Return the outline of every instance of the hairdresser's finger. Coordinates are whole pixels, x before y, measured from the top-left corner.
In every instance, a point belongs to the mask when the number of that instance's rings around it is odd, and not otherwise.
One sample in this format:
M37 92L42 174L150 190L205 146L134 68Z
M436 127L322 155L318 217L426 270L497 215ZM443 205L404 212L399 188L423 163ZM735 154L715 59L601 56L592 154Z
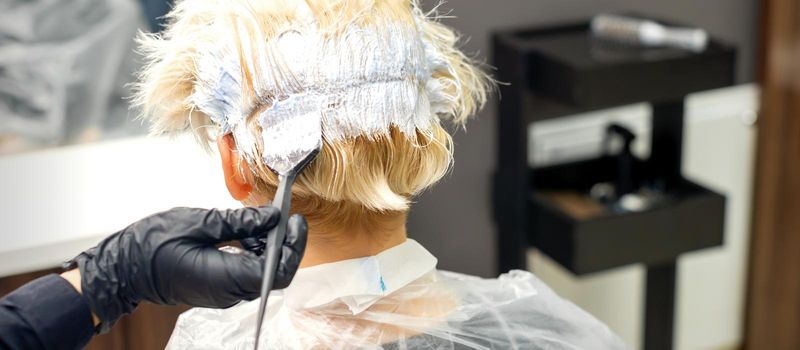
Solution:
M307 240L307 222L301 215L295 214L289 220L287 224L287 233L281 249L281 255L273 286L273 289L282 289L287 287L293 278L299 266L304 254ZM235 281L241 293L240 297L245 300L251 300L260 297L260 289L263 278L263 272L264 256L257 258L252 254L246 254L242 256L230 257L230 259L235 260L242 268L236 271Z
M246 251L236 254L214 250L208 250L204 252L207 256L202 260L209 261L204 276L209 279L205 284L219 290L211 291L207 295L214 295L214 307L224 307L229 305L232 300L251 300L259 297L261 285L263 280L264 258ZM307 237L307 223L301 215L295 215L290 218L287 227L287 234L282 247L280 260L274 283L274 289L281 289L287 287L299 266L304 253Z
M245 208L229 210L210 210L202 221L203 223L203 228L197 231L199 238L214 243L256 236L263 236L278 223L280 216L280 211L276 208L269 206L256 208Z
M263 252L266 244L262 239L254 237L247 237L239 241L243 248L257 255L261 255Z
M244 238L239 241L243 248L257 255L262 255L266 245L266 237L267 233L265 230L262 234L257 233L253 236ZM271 206L268 203L267 206Z
M286 236L284 240L284 247L291 247L302 256L304 251L307 240L307 236L308 226L305 217L299 214L294 214L288 220Z
M263 257L259 257L251 253L247 253L231 257L232 262L237 263L237 268L231 270L231 279L234 281L237 288L236 293L236 297L242 300L252 300L260 297L260 291L263 280L263 276L265 260Z
M197 306L223 308L230 306L241 300L251 300L257 298L259 295L263 271L263 260L253 254L243 250L236 253L221 251L209 247L203 250L198 260L192 259L198 261L203 261L204 272L198 273L198 266L185 266L195 271L182 271L184 277L176 277L189 280L183 282L192 289L182 294L188 299L181 302L191 305Z
M228 286L219 286L227 289L226 293L231 296L239 300L252 300L260 297L260 291L263 278L265 259L254 254L246 251L241 254L236 254L220 253L224 254L225 265L229 267L226 272L228 281L210 281L221 285L228 284Z
M307 233L308 229L306 219L299 214L295 214L288 220L286 237L281 248L282 253L274 285L274 289L282 289L287 287L293 278L297 270L304 255L307 239Z

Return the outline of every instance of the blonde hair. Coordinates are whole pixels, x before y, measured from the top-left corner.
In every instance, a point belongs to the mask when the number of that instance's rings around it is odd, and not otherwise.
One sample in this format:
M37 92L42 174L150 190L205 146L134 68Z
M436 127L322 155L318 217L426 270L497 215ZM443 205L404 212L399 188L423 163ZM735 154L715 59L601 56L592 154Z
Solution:
M298 178L293 190L294 211L307 215L309 219L340 227L362 224L388 212L406 212L412 198L442 178L452 165L452 137L438 122L443 119L460 126L485 103L490 80L472 61L456 48L458 37L455 32L427 14L422 13L416 0L187 0L178 2L168 16L169 24L163 34L141 36L141 48L149 61L140 77L134 102L143 109L143 116L150 121L154 134L190 130L207 146L217 117L199 107L193 94L204 86L200 64L218 46L233 42L241 69L242 101L246 104L245 133L234 133L238 148L254 149L254 156L247 159L255 179L254 193L263 197L274 193L278 177L263 163L259 155L264 146L257 141L262 127L253 116L254 109L263 108L256 100L258 72L245 63L256 44L239 42L242 37L272 39L296 26L309 11L315 25L330 36L337 36L353 25L378 28L399 24L415 31L445 62L430 74L444 94L444 108L438 108L431 127L406 133L393 124L383 132L334 140L325 139L319 156ZM250 25L242 26L239 18L247 18ZM228 31L219 30L220 26L232 28Z

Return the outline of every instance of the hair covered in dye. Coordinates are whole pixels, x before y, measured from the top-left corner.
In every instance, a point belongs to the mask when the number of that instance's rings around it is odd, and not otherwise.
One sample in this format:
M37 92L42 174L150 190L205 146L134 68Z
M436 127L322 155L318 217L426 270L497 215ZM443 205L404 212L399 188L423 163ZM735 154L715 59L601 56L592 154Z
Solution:
M256 193L270 195L275 189L278 177L263 164L265 152L280 153L287 145L275 141L310 120L321 120L323 147L318 157L299 177L293 192L295 210L306 215L335 217L343 224L376 213L407 210L412 197L439 180L452 164L452 139L439 122L449 120L460 126L485 102L489 78L456 48L457 34L420 9L416 0L187 0L178 2L169 16L169 24L164 34L142 36L142 49L149 59L138 86L136 100L157 133L191 130L206 144L215 131L233 134L238 152L246 159L254 173Z

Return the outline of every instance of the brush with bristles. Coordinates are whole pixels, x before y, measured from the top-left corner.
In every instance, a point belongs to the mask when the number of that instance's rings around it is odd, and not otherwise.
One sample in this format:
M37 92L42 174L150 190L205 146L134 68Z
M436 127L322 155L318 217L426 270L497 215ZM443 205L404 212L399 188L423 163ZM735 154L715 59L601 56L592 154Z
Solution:
M703 52L708 44L708 35L705 30L694 28L686 28L668 27L652 21L617 15L601 14L594 17L591 23L591 32L597 38L621 44L648 47L671 47L684 49L696 52Z
M281 249L285 238L291 203L291 188L296 178L315 158L319 152L322 144L321 123L320 117L308 114L298 116L290 111L281 114L280 102L271 108L272 113L259 119L263 128L262 137L264 141L263 159L266 165L278 175L279 181L273 202L274 206L280 210L281 214L279 222L266 236L264 275L260 293L261 297L257 319L254 349L258 349L261 330L264 318L268 297L273 286L275 274L280 260Z

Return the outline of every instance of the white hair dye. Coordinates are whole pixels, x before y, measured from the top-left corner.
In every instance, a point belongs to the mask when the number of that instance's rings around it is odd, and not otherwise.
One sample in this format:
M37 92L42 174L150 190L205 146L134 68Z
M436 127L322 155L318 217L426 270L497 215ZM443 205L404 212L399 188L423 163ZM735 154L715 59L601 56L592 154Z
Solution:
M268 164L289 164L297 151L323 139L329 142L362 136L372 137L388 133L393 126L413 140L417 131L428 132L439 120L438 114L450 112L454 97L433 73L452 70L441 53L423 39L419 29L415 25L388 22L378 26L349 25L340 33L321 33L307 8L299 8L309 22L286 27L274 39L266 40L258 30L246 30L247 26L258 28L254 18L238 18L236 28L241 47L230 44L207 48L208 52L198 62L198 81L191 97L193 103L226 132L234 134L240 152L248 159L255 157L258 141L262 142L262 155ZM253 96L243 96L243 67L255 74L252 78ZM254 140L246 121L252 116L256 117L262 129L261 140ZM416 22L425 20L421 10L414 8ZM241 63L236 50L242 50L244 59Z

